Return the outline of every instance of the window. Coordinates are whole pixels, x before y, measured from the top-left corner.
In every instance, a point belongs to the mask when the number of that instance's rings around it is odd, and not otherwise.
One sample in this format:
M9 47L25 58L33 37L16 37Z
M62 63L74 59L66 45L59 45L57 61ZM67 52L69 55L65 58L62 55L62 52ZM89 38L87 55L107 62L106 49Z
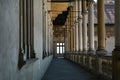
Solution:
M20 38L20 42L19 45L20 43L19 49L20 47L19 51L20 49L19 54L19 58L18 67L20 68L25 64L27 59L35 58L34 45L34 29L33 25L34 27L33 12L33 0L20 0L20 36L19 34Z
M57 47L57 54L59 54L60 50L59 52L59 47Z
M64 53L63 52L62 48L63 49L64 48L60 47L60 54Z
M59 44L62 45L62 43Z
M57 45L57 54L63 54L64 52L64 43L59 43L55 44Z
M59 45L59 43L56 44Z

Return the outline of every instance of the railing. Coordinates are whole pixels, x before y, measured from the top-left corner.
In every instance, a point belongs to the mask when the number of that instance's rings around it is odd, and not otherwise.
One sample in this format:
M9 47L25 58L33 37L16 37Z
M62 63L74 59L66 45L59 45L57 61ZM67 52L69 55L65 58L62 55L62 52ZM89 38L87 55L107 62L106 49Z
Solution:
M90 55L86 54L74 53L66 53L64 56L66 59L71 60L71 61L81 65L82 66L92 72L99 75L100 77L100 75L104 77L110 79L108 80L112 79L112 57L110 56L104 56Z

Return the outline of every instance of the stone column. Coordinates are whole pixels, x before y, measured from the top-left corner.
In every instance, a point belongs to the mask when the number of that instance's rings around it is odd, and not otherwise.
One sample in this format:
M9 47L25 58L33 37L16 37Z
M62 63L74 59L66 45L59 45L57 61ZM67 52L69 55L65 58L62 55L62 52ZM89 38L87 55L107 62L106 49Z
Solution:
M76 50L76 43L75 45L76 41L76 32L75 31L76 29L75 24L72 28L73 34L72 32L73 36L73 52L77 51Z
M87 11L86 4L86 0L83 0L83 52L86 53L87 51Z
M71 27L70 32L70 40L71 42L70 41L71 45L71 52L73 52L73 29Z
M78 30L79 34L78 32L79 36L79 40L78 38L79 42L78 40L79 44L78 42L79 46L79 51L82 52L83 48L83 43L82 30L82 2L83 1L79 0L78 5L78 12L79 10L78 15Z
M67 43L66 47L67 46L66 50L68 51L66 52L70 52L70 48L71 50L70 45L70 38L71 40L70 35L70 31L69 27L67 27L66 36L66 45Z
M76 47L75 47L77 52L78 50L79 52L79 48L77 47L79 47L78 40L78 21L76 24L76 29L75 27L76 31L75 29L76 35L76 42L75 43Z
M105 30L105 25L104 12L105 12L104 7L105 9L104 4L104 0L98 0L98 30L97 28L98 32L98 47L97 54L100 55L105 55L106 54L105 45L105 35L106 37Z
M73 25L72 30L72 52L76 51L75 50L75 34L74 36L75 32L75 27Z
M78 1L76 1L76 16L75 25L76 29L75 27L75 32L76 38L75 36L76 40L75 38L76 42L75 40L75 45L76 47L75 46L77 52L79 50L78 47L79 46L78 41Z
M120 80L120 0L115 0L115 26L116 24L115 29L115 48L113 52L112 59L112 64L113 62L112 67L112 80Z
M68 52L69 50L69 44L68 46L69 42L69 39L67 27L65 33L66 31L65 35L66 33L65 42L65 52Z
M88 30L88 35L89 41L88 39L89 43L89 54L93 54L94 52L94 1L93 0L89 0L88 5L88 28L89 32Z
M71 27L69 30L69 34L68 32L69 36L69 52L73 51L71 49Z
M70 35L70 17L68 17L67 22L67 26L66 30L67 28L66 35L66 40L67 38L66 42L67 46L66 44L68 50L66 51L68 52L72 51L69 49L71 49L70 42L71 41L70 38L71 40Z

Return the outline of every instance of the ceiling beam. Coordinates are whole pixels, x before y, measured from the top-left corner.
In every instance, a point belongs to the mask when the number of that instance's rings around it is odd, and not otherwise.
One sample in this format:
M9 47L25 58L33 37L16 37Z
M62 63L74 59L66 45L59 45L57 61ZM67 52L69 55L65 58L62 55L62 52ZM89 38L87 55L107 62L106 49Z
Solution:
M51 0L51 2L70 2L75 0Z

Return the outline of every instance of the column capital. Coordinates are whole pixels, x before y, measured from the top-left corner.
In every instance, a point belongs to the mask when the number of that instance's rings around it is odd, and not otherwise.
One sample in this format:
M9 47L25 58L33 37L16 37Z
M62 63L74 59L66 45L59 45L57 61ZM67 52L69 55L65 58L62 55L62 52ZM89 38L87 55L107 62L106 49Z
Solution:
M89 0L88 3L89 8L91 5L92 7L95 2L92 0Z
M66 29L66 31L70 31L70 29Z
M75 20L75 24L78 24L78 20Z
M83 10L82 15L87 15L88 13L87 9L86 11L84 11Z
M81 20L82 20L82 16L78 16L78 21Z
M95 3L95 1L93 0L88 0L89 3Z
M71 26L70 31L73 31L74 27L72 27Z

